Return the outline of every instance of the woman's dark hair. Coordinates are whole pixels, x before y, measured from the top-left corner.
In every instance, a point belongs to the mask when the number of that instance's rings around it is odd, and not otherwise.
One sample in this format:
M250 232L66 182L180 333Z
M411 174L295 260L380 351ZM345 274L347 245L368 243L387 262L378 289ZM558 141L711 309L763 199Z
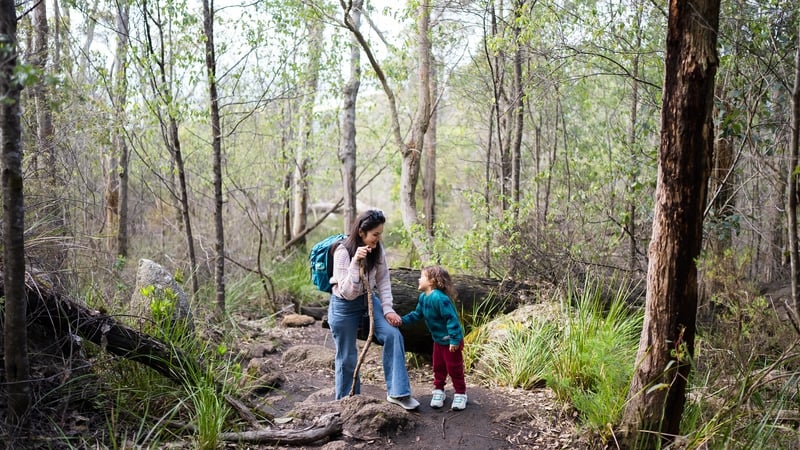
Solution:
M352 225L347 239L342 244L348 251L351 257L354 255L358 247L365 245L358 231L367 232L385 223L386 219L382 211L378 210L368 210L361 214ZM374 267L380 262L380 257L382 250L382 244L379 242L375 249L369 253L365 259L365 271L369 272Z

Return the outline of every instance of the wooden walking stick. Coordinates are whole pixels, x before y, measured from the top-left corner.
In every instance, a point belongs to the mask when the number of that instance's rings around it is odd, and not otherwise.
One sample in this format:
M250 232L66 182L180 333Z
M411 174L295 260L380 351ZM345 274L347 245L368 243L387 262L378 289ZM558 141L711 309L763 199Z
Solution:
M355 392L356 382L360 369L373 338L374 334L374 311L372 297L371 287L368 282L369 281L366 275L363 261L362 259L360 266L360 278L362 285L366 287L366 291L368 307L369 325L369 330L366 342L359 356L353 375L353 380L349 396L353 396Z

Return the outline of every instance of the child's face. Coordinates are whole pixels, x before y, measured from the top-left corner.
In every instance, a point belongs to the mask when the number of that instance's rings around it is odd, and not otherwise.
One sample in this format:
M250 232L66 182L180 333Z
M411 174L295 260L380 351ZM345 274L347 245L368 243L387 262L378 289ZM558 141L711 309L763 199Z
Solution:
M418 290L423 291L430 291L433 287L433 283L428 277L426 272L422 271L418 281Z

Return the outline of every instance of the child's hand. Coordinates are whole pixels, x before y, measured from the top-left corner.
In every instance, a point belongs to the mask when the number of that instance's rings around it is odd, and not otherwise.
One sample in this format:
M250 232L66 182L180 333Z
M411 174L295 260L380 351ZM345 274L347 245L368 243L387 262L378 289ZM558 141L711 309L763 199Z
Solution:
M458 345L449 345L449 350L450 352L454 352L458 351L459 347Z

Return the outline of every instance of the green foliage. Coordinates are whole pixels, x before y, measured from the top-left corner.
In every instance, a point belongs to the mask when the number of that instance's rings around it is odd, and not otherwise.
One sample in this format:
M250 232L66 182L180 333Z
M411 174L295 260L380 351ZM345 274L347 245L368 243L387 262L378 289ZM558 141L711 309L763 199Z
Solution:
M232 410L224 396L234 391L233 387L242 376L239 366L228 359L224 346L219 345L214 348L207 348L201 354L210 359L204 367L190 366L187 371L188 378L183 385L186 395L184 400L191 412L193 421L197 430L197 448L210 450L218 448L220 434L226 425Z
M306 299L320 297L315 286L311 283L310 274L310 269L307 254L300 254L298 253L278 264L273 265L270 275L275 279L275 287L278 292L284 293L290 297L299 301Z
M719 449L737 448L746 449L796 449L796 430L785 422L787 411L794 411L800 403L800 394L796 388L800 375L796 372L786 372L781 368L796 365L800 357L796 340L775 362L766 366L761 358L753 356L733 379L726 376L718 367L695 373L688 388L686 405L681 425L687 449L700 449L704 448ZM726 352L721 352L713 358L731 356ZM734 361L726 361L730 366Z
M504 321L496 326L495 331L500 333L485 342L481 350L481 363L477 369L480 377L492 384L529 389L540 386L549 372L551 361L553 357L553 347L558 331L554 323L543 320L536 320L531 325L513 321Z
M167 345L174 347L171 353L179 356L163 362L174 367L174 373L186 375L180 386L147 367L127 360L110 360L98 366L98 375L107 385L102 391L116 393L113 398L101 397L102 409L107 411L108 441L113 448L128 448L133 443L151 448L165 439L175 439L166 423L173 421L191 422L195 430L196 448L213 449L219 447L219 434L231 424L231 409L224 397L236 389L243 375L241 367L228 350L229 345L224 341L216 343L208 342L178 326L171 328L174 297L167 291L162 295L157 295L153 289L145 288L142 293L152 299L151 306L153 321L146 331L164 340Z
M617 422L621 417L631 377L642 324L642 312L630 308L627 303L632 287L625 282L609 299L605 296L603 288L598 282L587 282L575 298L573 293L562 296L556 293L549 303L558 302L562 307L557 311L547 311L545 300L524 318L516 313L491 320L485 319L473 323L465 337L464 363L486 384L530 389L541 386L544 381L555 393L558 399L573 406L579 413L584 426L591 431L603 434L608 433L607 424ZM474 313L475 317L492 317Z
M554 352L552 372L548 378L548 384L554 391L559 399L571 402L580 413L586 426L598 432L605 430L608 423L616 423L621 416L633 369L643 317L641 312L632 311L625 302L631 290L623 286L607 303L602 297L602 286L587 281L577 299L571 294L567 295L562 304L565 321L560 342Z
M152 285L142 287L140 292L143 297L149 300L151 321L146 323L143 331L149 334L181 348L186 344L191 335L189 329L190 323L186 320L178 320L175 316L178 300L178 294L170 288L159 289Z
M539 311L524 321L506 316L491 322L476 324L465 338L465 364L472 367L480 378L489 384L530 389L542 385L543 380L554 391L558 399L573 406L579 412L583 425L594 432L607 433L607 424L614 423L621 417L633 368L642 322L642 313L628 307L626 301L631 291L626 283L609 299L604 297L603 288L599 283L587 282L575 299L572 293L563 298L557 293L552 300L563 305L558 312Z

